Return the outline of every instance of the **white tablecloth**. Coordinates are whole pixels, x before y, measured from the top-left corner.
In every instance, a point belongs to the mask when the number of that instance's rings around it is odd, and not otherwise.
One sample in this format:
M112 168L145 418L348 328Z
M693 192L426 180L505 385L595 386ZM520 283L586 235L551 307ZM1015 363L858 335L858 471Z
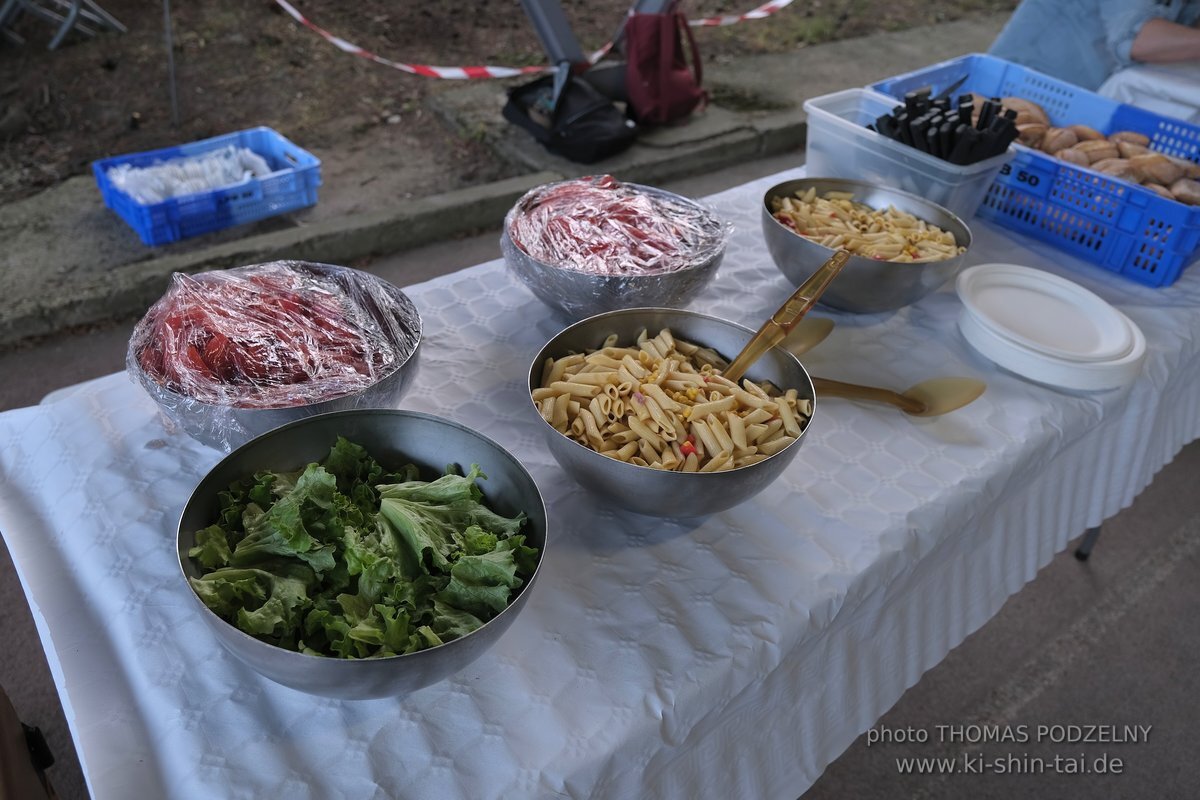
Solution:
M149 399L122 374L93 381L40 406L0 414L0 524L37 619L91 788L98 799L158 796L261 798L759 797L792 799L951 648L987 620L1073 536L1126 506L1181 446L1200 435L1200 269L1167 290L1148 290L976 220L971 263L1007 261L1044 267L1077 280L1118 305L1144 330L1150 347L1143 374L1130 391L1088 395L1061 394L1000 371L971 352L954 325L960 306L951 287L891 316L836 316L838 328L805 362L815 374L897 387L942 374L981 375L990 385L982 399L955 414L922 422L885 409L832 400L820 403L802 451L783 477L751 502L699 521L665 522L606 509L554 467L521 386L529 361L561 324L495 261L408 289L427 325L420 373L402 405L469 423L511 449L529 467L546 494L552 538L542 578L509 633L465 672L407 697L355 703L315 698L272 684L224 653L192 608L174 562L174 524L188 492L220 455L163 427ZM719 276L692 307L756 326L791 290L764 250L757 215L761 195L782 174L710 198L738 226Z

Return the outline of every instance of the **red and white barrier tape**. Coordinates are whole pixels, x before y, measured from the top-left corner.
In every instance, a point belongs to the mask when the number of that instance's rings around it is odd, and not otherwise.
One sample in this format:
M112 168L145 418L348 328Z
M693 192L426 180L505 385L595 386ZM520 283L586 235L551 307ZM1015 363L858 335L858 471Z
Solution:
M402 63L385 58L345 40L325 30L306 18L293 6L285 0L274 0L278 5L298 22L314 31L342 51L412 74L435 78L453 79L500 78L543 72L547 68L543 66L517 67L492 66L488 65L457 67L448 67Z
M794 0L774 0L741 15L711 17L694 20L689 20L689 25L695 27L711 27L726 26L750 20L763 19L790 5Z
M345 40L320 27L308 19L286 0L274 0L278 5L296 21L315 32L340 50L404 72L430 78L453 79L505 78L540 73L548 70L549 66L535 66L515 67L488 65L466 66L438 66L404 63L385 58ZM689 25L697 27L713 27L730 25L748 20L762 19L773 14L791 4L794 0L774 0L740 15L703 18L689 21ZM610 51L613 46L610 42L591 55L589 61L594 64Z

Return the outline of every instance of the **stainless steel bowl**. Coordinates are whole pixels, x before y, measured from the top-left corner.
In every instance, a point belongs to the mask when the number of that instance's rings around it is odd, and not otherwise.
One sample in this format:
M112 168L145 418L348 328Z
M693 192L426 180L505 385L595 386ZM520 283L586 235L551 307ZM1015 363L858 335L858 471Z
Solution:
M196 532L216 520L219 493L232 482L262 470L294 470L324 457L339 435L362 445L386 466L414 462L429 478L443 473L446 463L455 462L465 470L478 463L488 478L481 485L490 508L508 517L524 511L528 519L523 531L529 544L541 550L537 568L506 609L471 634L435 647L405 655L357 660L308 655L274 646L246 634L211 611L184 580L186 591L222 645L233 655L269 679L301 691L346 699L364 699L412 692L464 669L502 635L524 606L544 562L547 539L547 517L542 497L533 479L517 459L493 441L457 423L422 413L378 409L336 412L296 421L260 436L226 456L203 478L183 508L177 533L178 558L183 577L198 577L198 570L187 554Z
M392 370L374 383L361 390L319 402L278 408L245 408L202 402L163 386L139 367L132 351L127 359L127 366L167 416L187 433L204 444L227 452L269 430L299 419L329 412L359 408L388 408L397 404L416 372L422 331L422 322L416 307L408 296L394 285L376 276L342 267L310 262L290 262L291 267L323 276L334 275L339 278L351 274L391 300L390 308L382 307L371 294L358 289L355 294L377 320L390 313L403 338L392 343L399 357Z
M761 209L762 226L768 249L777 266L797 287L833 254L833 250L801 236L774 218L771 209L772 199L794 196L815 187L819 195L830 191L853 192L855 200L877 209L885 209L889 204L951 233L959 245L969 249L972 239L970 230L960 218L938 205L912 194L855 180L824 178L806 178L779 183L765 193ZM925 263L898 263L853 256L822 296L819 304L833 309L855 313L876 313L894 310L912 304L938 289L957 273L963 264L965 253L944 261Z
M710 473L682 473L643 467L608 458L558 432L540 417L534 405L547 446L562 468L583 486L618 507L656 517L695 517L728 509L756 495L778 477L797 454L805 438L806 429L794 443L761 462L733 470ZM558 333L542 348L531 365L528 378L530 391L539 387L544 360L600 347L606 336L616 333L621 344L631 343L643 328L653 335L666 326L674 336L710 347L732 361L755 332L723 319L687 311L661 308L641 308L604 313L579 322ZM769 380L782 389L795 388L801 397L815 401L814 387L806 370L794 355L777 347L765 354L746 374L753 381Z
M538 298L570 320L577 320L608 311L636 307L681 307L695 297L714 276L725 254L726 245L724 240L711 256L691 267L662 274L644 275L597 275L550 264L535 259L514 243L509 234L510 224L522 206L523 198L507 213L501 239L501 246L507 266ZM635 184L625 184L645 193L702 209L701 205L688 198L653 187Z

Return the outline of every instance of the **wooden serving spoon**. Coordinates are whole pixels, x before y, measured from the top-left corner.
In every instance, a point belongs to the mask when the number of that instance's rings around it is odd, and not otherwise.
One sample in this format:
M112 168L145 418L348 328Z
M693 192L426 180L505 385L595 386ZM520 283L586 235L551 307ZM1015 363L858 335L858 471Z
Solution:
M939 416L966 406L983 394L986 388L986 382L966 377L946 377L930 379L919 383L900 393L887 389L843 382L813 376L812 381L818 397L836 397L891 405L912 416L927 417Z

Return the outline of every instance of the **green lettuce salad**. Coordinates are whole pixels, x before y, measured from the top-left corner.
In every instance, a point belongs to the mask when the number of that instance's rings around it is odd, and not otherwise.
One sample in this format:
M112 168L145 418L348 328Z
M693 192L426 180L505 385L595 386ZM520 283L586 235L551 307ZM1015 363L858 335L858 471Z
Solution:
M202 575L188 580L202 601L219 616L259 639L303 653L344 658L373 658L414 652L466 635L502 611L536 568L538 549L525 545L523 513L510 520L485 507L476 478L487 479L475 464L465 477L452 468L434 481L420 481L416 466L408 465L389 473L360 446L340 437L326 458L297 472L259 472L219 493L220 519L195 535L195 546L189 550Z

